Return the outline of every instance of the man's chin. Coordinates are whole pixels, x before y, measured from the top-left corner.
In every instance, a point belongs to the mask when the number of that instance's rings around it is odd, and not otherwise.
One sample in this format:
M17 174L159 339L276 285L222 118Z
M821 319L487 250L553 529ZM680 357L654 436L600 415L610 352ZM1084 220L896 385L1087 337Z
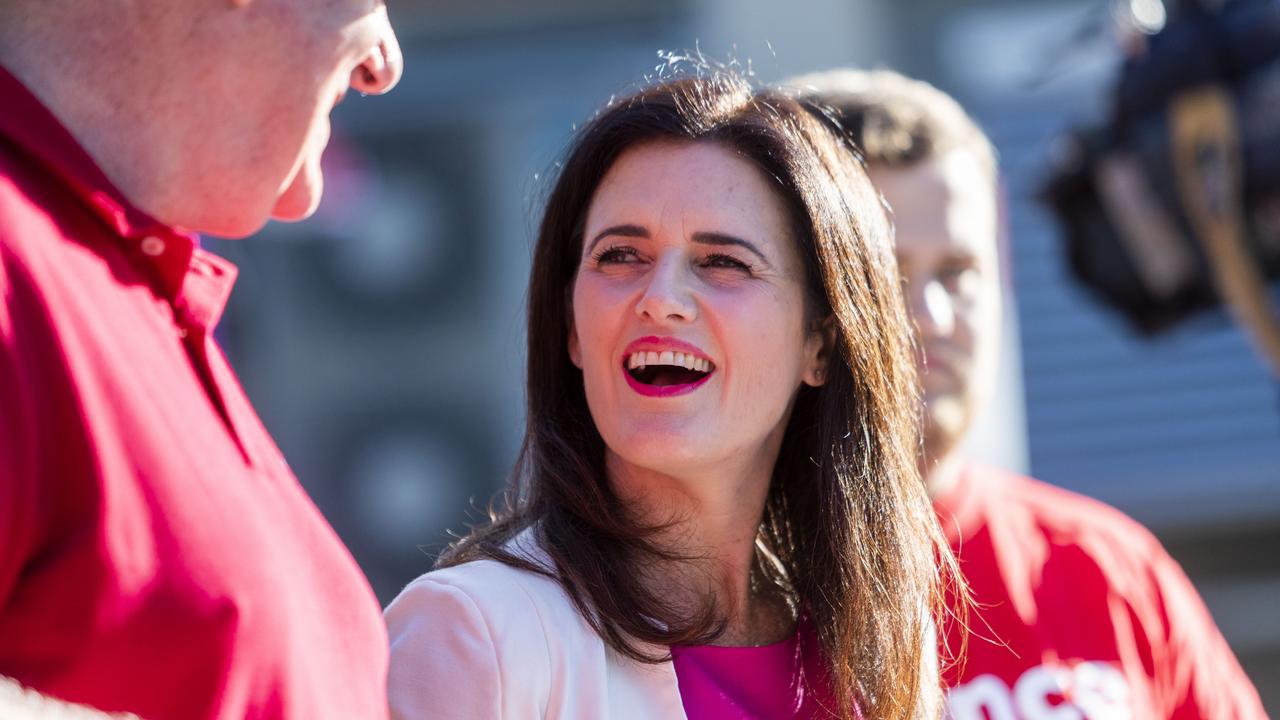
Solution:
M935 457L947 454L956 447L968 428L968 417L965 404L958 398L947 396L943 397L926 397L925 424L925 439L930 451Z
M285 222L294 222L303 220L311 216L317 209L323 193L323 180L318 171L303 170L278 199L271 213L272 219Z
M273 220L285 222L295 222L303 220L311 216L316 211L320 199L318 195L313 199L306 202L282 202L277 204L271 214Z

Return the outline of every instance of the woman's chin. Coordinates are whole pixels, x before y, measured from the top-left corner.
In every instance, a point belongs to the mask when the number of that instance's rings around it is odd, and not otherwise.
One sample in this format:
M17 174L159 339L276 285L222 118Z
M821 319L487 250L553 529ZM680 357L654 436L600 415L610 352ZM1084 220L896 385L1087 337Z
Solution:
M644 432L627 436L625 440L610 444L610 450L627 464L647 470L677 477L698 473L723 461L721 454L716 452L712 444L686 434Z

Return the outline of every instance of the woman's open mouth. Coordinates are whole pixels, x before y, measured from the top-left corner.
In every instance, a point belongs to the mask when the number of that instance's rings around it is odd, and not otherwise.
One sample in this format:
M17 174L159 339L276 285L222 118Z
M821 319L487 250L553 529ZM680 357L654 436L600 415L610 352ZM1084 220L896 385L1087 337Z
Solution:
M629 385L639 393L648 396L667 397L690 392L705 383L716 368L709 360L687 353L668 351L634 352L625 358L623 370Z

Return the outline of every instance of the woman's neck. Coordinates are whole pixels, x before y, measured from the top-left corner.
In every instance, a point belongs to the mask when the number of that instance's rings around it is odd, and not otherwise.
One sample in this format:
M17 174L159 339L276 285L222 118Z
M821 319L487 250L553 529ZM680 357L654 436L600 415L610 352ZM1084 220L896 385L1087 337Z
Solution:
M655 541L691 559L663 564L645 573L652 591L694 612L711 599L727 626L715 643L726 645L759 645L785 638L794 629L794 617L786 594L761 573L756 540L770 485L772 463L744 463L742 467L722 466L695 476L678 478L629 463L608 452L607 467L612 488L646 524L667 526Z

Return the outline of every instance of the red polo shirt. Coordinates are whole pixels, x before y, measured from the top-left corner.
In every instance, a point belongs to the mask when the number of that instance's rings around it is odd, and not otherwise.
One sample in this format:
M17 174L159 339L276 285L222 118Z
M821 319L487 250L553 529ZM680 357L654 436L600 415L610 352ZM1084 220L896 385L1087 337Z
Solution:
M947 674L949 717L955 720L1034 720L1060 718L1087 720L1263 720L1266 716L1258 696L1186 575L1149 532L1115 509L1088 498L1028 478L989 468L970 466L956 487L934 503L977 605L970 618L966 661ZM946 641L954 651L961 647L963 628L951 624Z
M131 711L148 720L246 719L378 720L386 717L387 641L378 603L351 556L301 488L252 409L211 335L232 285L235 267L197 247L196 237L158 223L128 204L60 123L12 76L0 69L0 673L42 693L109 711Z

